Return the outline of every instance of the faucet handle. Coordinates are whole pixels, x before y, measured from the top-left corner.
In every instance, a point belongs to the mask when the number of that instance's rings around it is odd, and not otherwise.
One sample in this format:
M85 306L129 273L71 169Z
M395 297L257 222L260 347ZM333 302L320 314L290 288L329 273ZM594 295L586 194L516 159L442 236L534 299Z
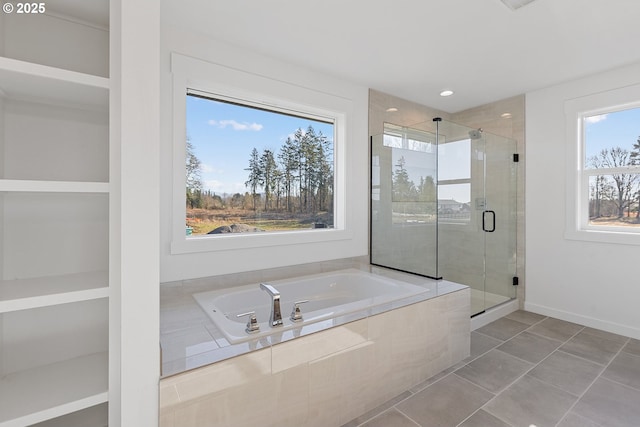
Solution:
M259 331L260 328L257 319L255 312L256 311L250 311L245 313L239 314L235 317L238 317L249 316L249 319L246 325L245 331L249 334L255 333Z
M294 302L294 305L290 316L290 320L294 322L299 322L303 320L303 319L299 305L305 303L309 302L309 300L302 300L300 301Z

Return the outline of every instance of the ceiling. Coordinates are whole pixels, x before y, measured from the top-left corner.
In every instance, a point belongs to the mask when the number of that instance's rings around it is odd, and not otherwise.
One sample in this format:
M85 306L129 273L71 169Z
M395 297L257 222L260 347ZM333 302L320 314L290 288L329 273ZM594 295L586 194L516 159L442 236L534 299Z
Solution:
M455 112L635 62L640 61L638 22L640 15L640 0L537 0L515 11L508 8L499 0L234 0L162 0L163 19L240 47L312 69L448 112ZM446 98L438 96L443 89L452 89L456 94Z
M640 61L640 36L637 25L640 12L640 0L536 0L514 12L498 0L162 0L162 16L165 23L201 33L239 47L311 69L451 113L624 65ZM49 0L46 8L103 26L108 25L108 0ZM444 98L438 95L444 89L455 90L454 95Z

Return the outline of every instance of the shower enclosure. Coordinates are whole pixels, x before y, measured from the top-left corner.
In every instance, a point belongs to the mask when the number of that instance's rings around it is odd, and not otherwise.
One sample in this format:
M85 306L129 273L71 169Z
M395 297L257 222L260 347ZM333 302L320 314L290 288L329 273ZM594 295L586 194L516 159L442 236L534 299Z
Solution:
M514 140L439 119L407 127L385 124L384 134L371 136L371 263L377 265L436 278L441 278L470 286L472 316L494 306L515 298L517 281L516 268L516 193L518 157Z

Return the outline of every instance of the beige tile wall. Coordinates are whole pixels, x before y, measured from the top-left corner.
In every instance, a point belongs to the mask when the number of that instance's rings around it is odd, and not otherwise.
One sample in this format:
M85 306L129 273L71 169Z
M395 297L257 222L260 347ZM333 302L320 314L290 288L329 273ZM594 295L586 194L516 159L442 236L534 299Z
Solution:
M160 427L238 426L251 425L270 426L293 425L313 427L340 426L428 378L468 357L470 344L470 302L469 288L435 298L241 356L162 380L160 386Z

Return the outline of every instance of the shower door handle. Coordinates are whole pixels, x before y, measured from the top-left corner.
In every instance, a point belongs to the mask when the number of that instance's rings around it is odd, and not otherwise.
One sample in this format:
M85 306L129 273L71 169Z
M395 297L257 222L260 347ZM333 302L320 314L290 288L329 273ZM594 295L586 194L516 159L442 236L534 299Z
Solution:
M496 216L495 211L489 210L484 210L482 216L482 227L483 231L488 232L494 232L496 228L496 220L495 222ZM487 214L491 214L491 229L487 229L487 223L486 218Z

